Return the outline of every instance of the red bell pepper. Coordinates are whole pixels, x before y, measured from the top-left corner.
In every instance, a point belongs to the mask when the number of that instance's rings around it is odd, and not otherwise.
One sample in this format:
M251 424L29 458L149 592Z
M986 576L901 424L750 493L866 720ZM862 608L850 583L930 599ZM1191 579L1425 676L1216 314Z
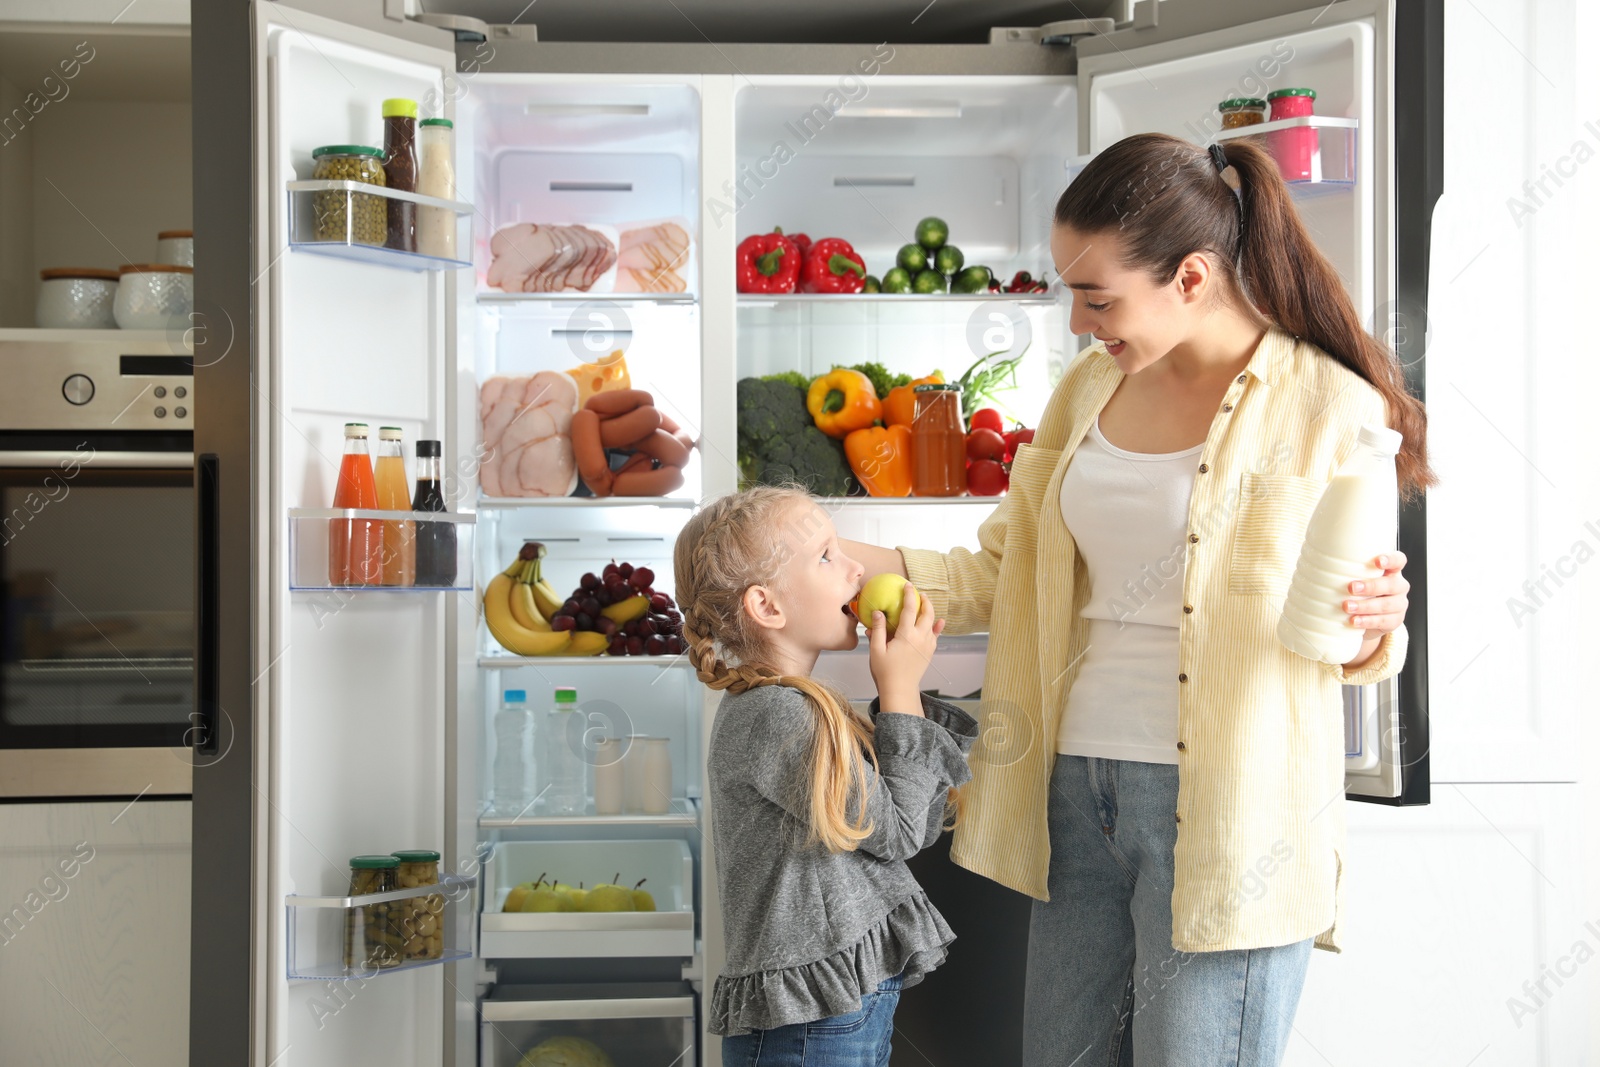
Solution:
M815 293L859 293L864 288L866 272L864 262L848 242L838 238L825 238L813 244L807 257L801 278L801 291Z
M803 259L808 256L813 243L811 238L806 233L787 234L798 248ZM781 232L780 229L774 232Z
M767 294L794 292L804 259L792 240L778 232L774 233L753 235L744 239L737 248L737 270L736 283L738 292Z

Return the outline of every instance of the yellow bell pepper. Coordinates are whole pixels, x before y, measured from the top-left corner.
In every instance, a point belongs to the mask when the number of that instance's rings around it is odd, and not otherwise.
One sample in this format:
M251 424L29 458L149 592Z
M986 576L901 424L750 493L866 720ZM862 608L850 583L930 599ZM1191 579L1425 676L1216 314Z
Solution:
M831 437L842 439L855 430L871 426L882 414L882 406L871 381L864 373L846 368L838 368L812 381L807 394L807 408L818 428Z
M869 427L853 431L844 440L845 454L852 470L869 495L877 497L906 497L912 493L912 430L906 424Z
M883 420L889 425L912 425L915 417L915 400L914 387L921 384L943 384L945 380L941 372L936 371L929 376L914 380L908 384L892 389L883 402Z

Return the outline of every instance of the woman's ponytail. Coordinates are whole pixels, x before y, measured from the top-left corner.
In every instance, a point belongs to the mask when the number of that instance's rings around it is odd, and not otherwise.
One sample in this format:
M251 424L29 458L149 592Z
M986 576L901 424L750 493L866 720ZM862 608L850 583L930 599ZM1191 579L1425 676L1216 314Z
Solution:
M1140 134L1121 140L1096 156L1060 197L1054 221L1084 234L1115 232L1124 247L1125 262L1164 283L1173 278L1184 258L1197 251L1209 253L1246 301L1273 324L1324 351L1371 384L1386 400L1389 425L1405 437L1396 465L1401 489L1408 501L1438 481L1427 460L1425 408L1406 388L1403 371L1391 351L1365 330L1336 270L1311 240L1271 155L1246 139L1233 139L1206 149L1164 134Z

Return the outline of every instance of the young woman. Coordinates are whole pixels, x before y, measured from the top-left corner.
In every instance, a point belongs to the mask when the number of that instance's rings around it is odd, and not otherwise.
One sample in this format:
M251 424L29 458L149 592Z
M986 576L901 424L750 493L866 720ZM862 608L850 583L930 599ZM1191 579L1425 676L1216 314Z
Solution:
M1026 1065L1271 1065L1281 1061L1313 944L1338 951L1344 858L1342 684L1372 684L1399 671L1406 651L1404 555L1398 551L1373 561L1379 577L1353 575L1341 607L1366 638L1356 659L1336 667L1288 653L1274 632L1309 516L1364 423L1385 423L1405 436L1397 470L1407 498L1434 482L1425 453L1425 415L1389 350L1365 332L1337 274L1311 240L1269 155L1242 140L1207 150L1165 135L1137 135L1111 146L1085 169L1057 203L1051 255L1074 300L1070 329L1100 341L1071 366L1049 402L1033 443L1018 450L1007 496L979 531L980 552L844 547L870 569L907 573L954 633L989 630L982 734L951 853L957 863L1034 897L1024 1024Z
M898 628L889 639L882 612L873 612L869 666L880 695L863 718L841 696L809 677L821 651L856 647L856 619L847 606L862 589L863 567L841 550L831 521L803 489L758 488L713 500L689 520L675 544L674 573L691 654L702 683L727 694L718 709L709 746L708 777L727 960L710 997L708 1030L722 1036L722 1062L729 1067L887 1067L898 994L941 964L954 935L920 888L904 861L932 843L945 826L955 787L971 778L965 759L978 724L958 708L918 692L943 624L907 585Z

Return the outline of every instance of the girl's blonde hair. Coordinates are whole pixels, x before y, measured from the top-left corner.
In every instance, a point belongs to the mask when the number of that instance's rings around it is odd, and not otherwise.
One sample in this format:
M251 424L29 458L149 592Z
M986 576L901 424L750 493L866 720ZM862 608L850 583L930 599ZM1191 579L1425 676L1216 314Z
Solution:
M830 852L853 851L873 830L862 803L850 819L850 795L866 796L867 780L863 755L873 763L873 790L879 786L872 722L855 713L843 695L807 676L783 675L770 666L773 657L763 629L743 610L744 593L753 585L782 587L782 569L794 551L812 533L784 514L811 500L804 488L760 486L707 503L691 518L677 538L674 554L675 593L683 612L683 633L699 679L711 689L736 693L767 685L785 685L801 691L816 713L817 725L809 758L809 810L808 843L819 843ZM951 789L946 829L952 827L957 810L957 790Z

